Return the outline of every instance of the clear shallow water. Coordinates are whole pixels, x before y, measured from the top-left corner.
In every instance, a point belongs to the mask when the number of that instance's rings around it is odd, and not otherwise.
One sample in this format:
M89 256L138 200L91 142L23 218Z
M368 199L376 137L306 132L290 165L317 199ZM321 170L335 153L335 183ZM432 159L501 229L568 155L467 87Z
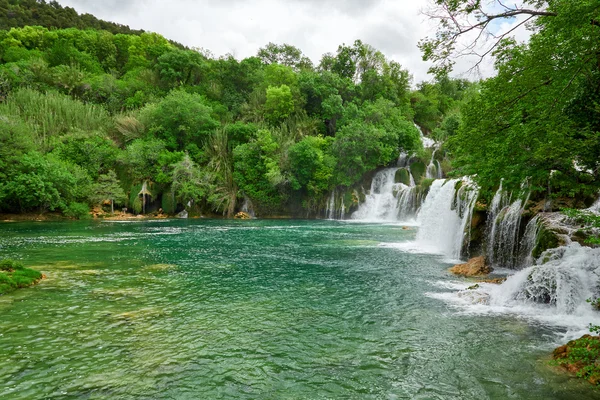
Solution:
M599 399L599 391L548 368L547 356L561 336L559 330L510 316L477 316L458 312L430 294L448 292L441 282L453 283L440 256L404 252L381 244L415 240L415 230L403 230L402 226L318 221L175 221L151 222L14 223L0 225L0 257L16 257L48 274L48 279L36 287L0 297L0 399L72 398L173 399Z

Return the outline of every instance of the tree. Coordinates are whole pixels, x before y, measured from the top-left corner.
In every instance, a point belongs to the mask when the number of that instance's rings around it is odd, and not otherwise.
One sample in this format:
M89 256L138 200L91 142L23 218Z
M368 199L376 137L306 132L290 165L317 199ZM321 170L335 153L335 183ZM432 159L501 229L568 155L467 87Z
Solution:
M114 205L115 201L118 203L125 201L127 197L121 186L116 174L113 170L109 170L107 173L99 176L97 182L92 187L92 193L90 196L90 201L95 204L99 204L110 199L111 205L111 213L114 213Z
M294 103L292 94L290 88L286 85L282 85L278 87L274 87L270 86L267 90L266 94L265 113L265 117L271 124L275 125L290 116L294 109Z
M307 69L312 69L312 63L310 59L303 54L301 50L291 45L287 44L278 45L270 42L264 47L259 49L257 56L258 56L264 64L278 64L287 66L292 68L296 71Z
M164 141L169 150L185 150L189 144L202 145L209 134L220 124L212 116L213 109L208 105L202 96L188 93L182 90L173 90L159 103L146 106L142 111L140 118L147 127L150 133Z
M419 46L423 52L423 60L435 62L430 71L437 74L447 74L452 68L456 58L466 56L475 56L478 60L471 69L476 69L486 57L494 52L504 39L508 39L515 30L539 18L557 17L559 11L554 7L559 3L565 4L565 0L524 0L520 3L510 3L499 0L488 2L480 0L433 0L433 7L425 14L438 23L438 29L434 37L427 38L421 41ZM517 24L503 31L497 31L497 20L513 20L520 17ZM584 0L577 3L588 3L588 9L593 9L592 0ZM570 1L566 1L570 5L575 5ZM595 22L594 18L587 21ZM465 43L460 42L465 39Z

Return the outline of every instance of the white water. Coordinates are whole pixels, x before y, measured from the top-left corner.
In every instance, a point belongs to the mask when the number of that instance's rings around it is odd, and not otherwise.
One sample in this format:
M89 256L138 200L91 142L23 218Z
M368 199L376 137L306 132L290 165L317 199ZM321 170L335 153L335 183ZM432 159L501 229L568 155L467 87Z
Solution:
M424 148L432 148L437 146L437 142L434 140L425 136L421 128L415 123L414 125L418 130L420 134L420 138Z
M435 155L437 150L434 150L429 164L427 167L426 172L426 178L429 179L442 179L443 175L440 163L436 160L435 159Z
M335 195L336 193L334 189L331 194L326 211L327 219L331 220L335 219Z
M457 179L449 180L435 180L432 184L430 190L416 220L420 226L416 239L416 245L430 251L435 248L437 253L445 255L452 259L460 259L464 245L468 238L468 230L472 217L473 210L478 193L478 188L466 177L462 182L462 186L456 191L457 184L462 181Z
M373 178L369 192L366 196L365 202L360 205L357 211L352 214L352 219L365 221L386 222L398 221L403 205L400 201L409 195L406 193L411 191L413 187L395 182L395 176L399 168L387 168L378 172ZM411 175L411 185L414 186L414 181Z
M550 258L545 264L528 267L512 275L501 285L480 283L478 289L472 290L465 289L473 282L455 284L451 292L429 294L430 296L442 299L460 307L471 313L507 313L567 329L566 338L571 339L588 332L588 324L600 325L600 314L585 300L598 297L598 282L600 278L600 250L581 246L575 242L564 247L550 250L539 259Z
M248 197L245 196L244 198L244 202L242 206L241 211L246 213L252 217L253 218L255 218L255 215L254 208L251 201Z

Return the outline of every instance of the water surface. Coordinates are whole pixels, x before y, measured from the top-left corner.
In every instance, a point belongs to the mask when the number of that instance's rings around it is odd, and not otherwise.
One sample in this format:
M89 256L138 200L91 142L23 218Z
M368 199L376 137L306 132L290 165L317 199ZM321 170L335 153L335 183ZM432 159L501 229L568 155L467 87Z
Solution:
M554 371L548 364L548 355L563 333L555 328L507 315L484 316L464 314L431 295L445 290L440 283L456 281L446 271L449 265L436 255L407 253L383 244L414 240L415 230L396 225L354 224L332 221L174 221L43 223L12 223L0 225L0 257L17 257L49 276L39 286L0 297L0 399L99 399L583 399L599 398L599 392L582 382Z

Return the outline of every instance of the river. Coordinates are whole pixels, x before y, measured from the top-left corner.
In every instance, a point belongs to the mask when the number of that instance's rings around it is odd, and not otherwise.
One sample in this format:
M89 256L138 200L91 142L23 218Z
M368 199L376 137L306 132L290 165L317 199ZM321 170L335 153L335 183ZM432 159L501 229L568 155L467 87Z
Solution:
M549 353L564 340L567 328L512 314L474 314L443 300L451 286L470 283L447 273L449 262L442 256L403 250L396 244L415 241L417 228L397 224L355 223L336 221L259 220L243 221L209 220L164 220L160 221L7 223L0 225L0 258L12 257L44 272L49 277L37 286L0 297L0 399L337 399L595 399L599 393L588 384L558 372L549 365Z

